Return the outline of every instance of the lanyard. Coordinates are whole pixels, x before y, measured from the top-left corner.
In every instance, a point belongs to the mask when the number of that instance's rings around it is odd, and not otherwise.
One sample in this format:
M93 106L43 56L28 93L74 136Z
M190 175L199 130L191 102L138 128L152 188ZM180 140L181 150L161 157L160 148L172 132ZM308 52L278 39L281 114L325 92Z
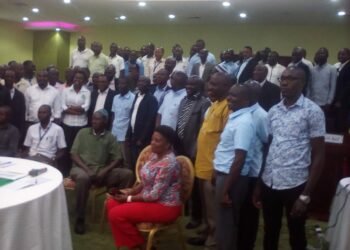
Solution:
M155 63L153 71L154 73L155 71L158 66L158 64L159 66L161 62L159 62L155 61Z
M41 126L39 126L39 141L37 145L37 149L38 148L42 140L47 133L51 127L51 123L52 124L51 122L43 134L41 136Z

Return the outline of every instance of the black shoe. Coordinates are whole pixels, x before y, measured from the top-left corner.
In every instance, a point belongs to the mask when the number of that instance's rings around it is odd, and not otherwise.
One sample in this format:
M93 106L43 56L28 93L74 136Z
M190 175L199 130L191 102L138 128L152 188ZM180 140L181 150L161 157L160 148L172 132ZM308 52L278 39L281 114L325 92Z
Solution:
M194 229L200 226L201 222L197 221L193 221L195 220L191 221L186 225L186 229Z
M76 234L80 234L81 235L85 234L85 224L84 220L80 219L77 219L75 225L74 230Z
M189 238L187 241L188 244L196 246L203 246L205 243L206 239L201 237L191 237L193 238Z

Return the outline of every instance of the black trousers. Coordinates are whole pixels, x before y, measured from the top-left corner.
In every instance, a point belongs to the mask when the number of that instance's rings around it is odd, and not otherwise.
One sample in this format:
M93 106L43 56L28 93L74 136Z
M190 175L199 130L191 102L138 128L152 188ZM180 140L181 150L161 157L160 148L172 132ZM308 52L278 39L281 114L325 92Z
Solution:
M289 242L292 250L306 250L307 243L305 234L305 230L306 214L296 218L291 218L290 213L295 202L304 189L305 184L301 185L291 189L281 190L275 190L263 185L262 192L263 214L265 226L264 245L264 250L278 250L278 243L279 239L280 231L282 224L283 210L285 210L289 232Z
M62 127L64 131L65 138L67 146L67 150L65 156L58 163L58 167L62 173L65 177L69 175L72 164L72 161L70 155L70 151L74 142L76 136L80 129L87 127L85 126L69 126L63 123L62 122Z
M238 250L253 250L254 248L258 230L259 222L259 210L253 205L252 198L255 187L257 181L257 177L249 177L249 182L248 186L247 195L241 207L240 212L239 224L237 244L238 246Z
M194 221L202 222L202 205L200 193L200 186L199 179L197 178L195 178L190 201L190 211L191 219Z

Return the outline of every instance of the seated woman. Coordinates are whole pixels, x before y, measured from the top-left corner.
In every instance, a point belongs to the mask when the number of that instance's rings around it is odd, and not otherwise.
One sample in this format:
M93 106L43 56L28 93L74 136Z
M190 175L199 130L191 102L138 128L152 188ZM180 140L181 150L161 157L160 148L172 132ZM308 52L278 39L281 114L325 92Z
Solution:
M115 194L112 199L109 199L107 203L108 219L111 226L116 245L120 247L124 246L130 249L145 249L144 240L136 226L137 223L145 222L156 223L168 223L176 220L181 215L181 203L180 194L181 188L180 167L173 152L173 145L176 138L176 134L173 129L167 126L160 126L155 129L152 138L151 145L152 153L149 160L141 168L140 173L141 183L131 189L125 190L121 190L122 194Z

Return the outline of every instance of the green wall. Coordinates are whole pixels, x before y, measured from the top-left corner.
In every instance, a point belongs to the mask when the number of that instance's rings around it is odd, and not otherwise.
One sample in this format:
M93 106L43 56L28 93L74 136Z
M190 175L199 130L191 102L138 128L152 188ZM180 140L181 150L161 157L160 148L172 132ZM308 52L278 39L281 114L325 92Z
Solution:
M66 32L44 31L34 31L33 54L33 59L36 65L37 69L41 69L45 68L49 65L53 65L57 66L60 71L60 78L63 79L64 77L63 73L65 69L69 66L69 51L70 37L70 33Z
M33 57L33 32L29 31L23 29L20 23L11 22L0 20L0 64L7 64L11 60L15 60L21 62L25 60L31 60Z
M93 26L85 27L80 34L86 35L89 47L92 41L99 41L103 43L104 47L104 51L107 55L109 50L109 45L112 41L116 41L120 46L127 46L138 50L142 44L152 41L158 46L163 46L166 51L166 56L170 54L173 43L181 43L187 55L191 45L198 38L203 38L207 44L207 48L217 56L221 49L232 48L237 52L245 45L250 45L255 49L259 49L268 46L277 51L282 55L290 55L292 48L297 45L302 45L308 50L308 58L312 59L315 52L319 47L324 46L330 50L330 62L336 62L336 54L340 48L350 46L350 24L320 25L251 25L247 24L233 25L179 25L175 24L161 25L134 25L123 24L111 26ZM79 34L72 34L71 39L71 49L76 48L76 41Z

